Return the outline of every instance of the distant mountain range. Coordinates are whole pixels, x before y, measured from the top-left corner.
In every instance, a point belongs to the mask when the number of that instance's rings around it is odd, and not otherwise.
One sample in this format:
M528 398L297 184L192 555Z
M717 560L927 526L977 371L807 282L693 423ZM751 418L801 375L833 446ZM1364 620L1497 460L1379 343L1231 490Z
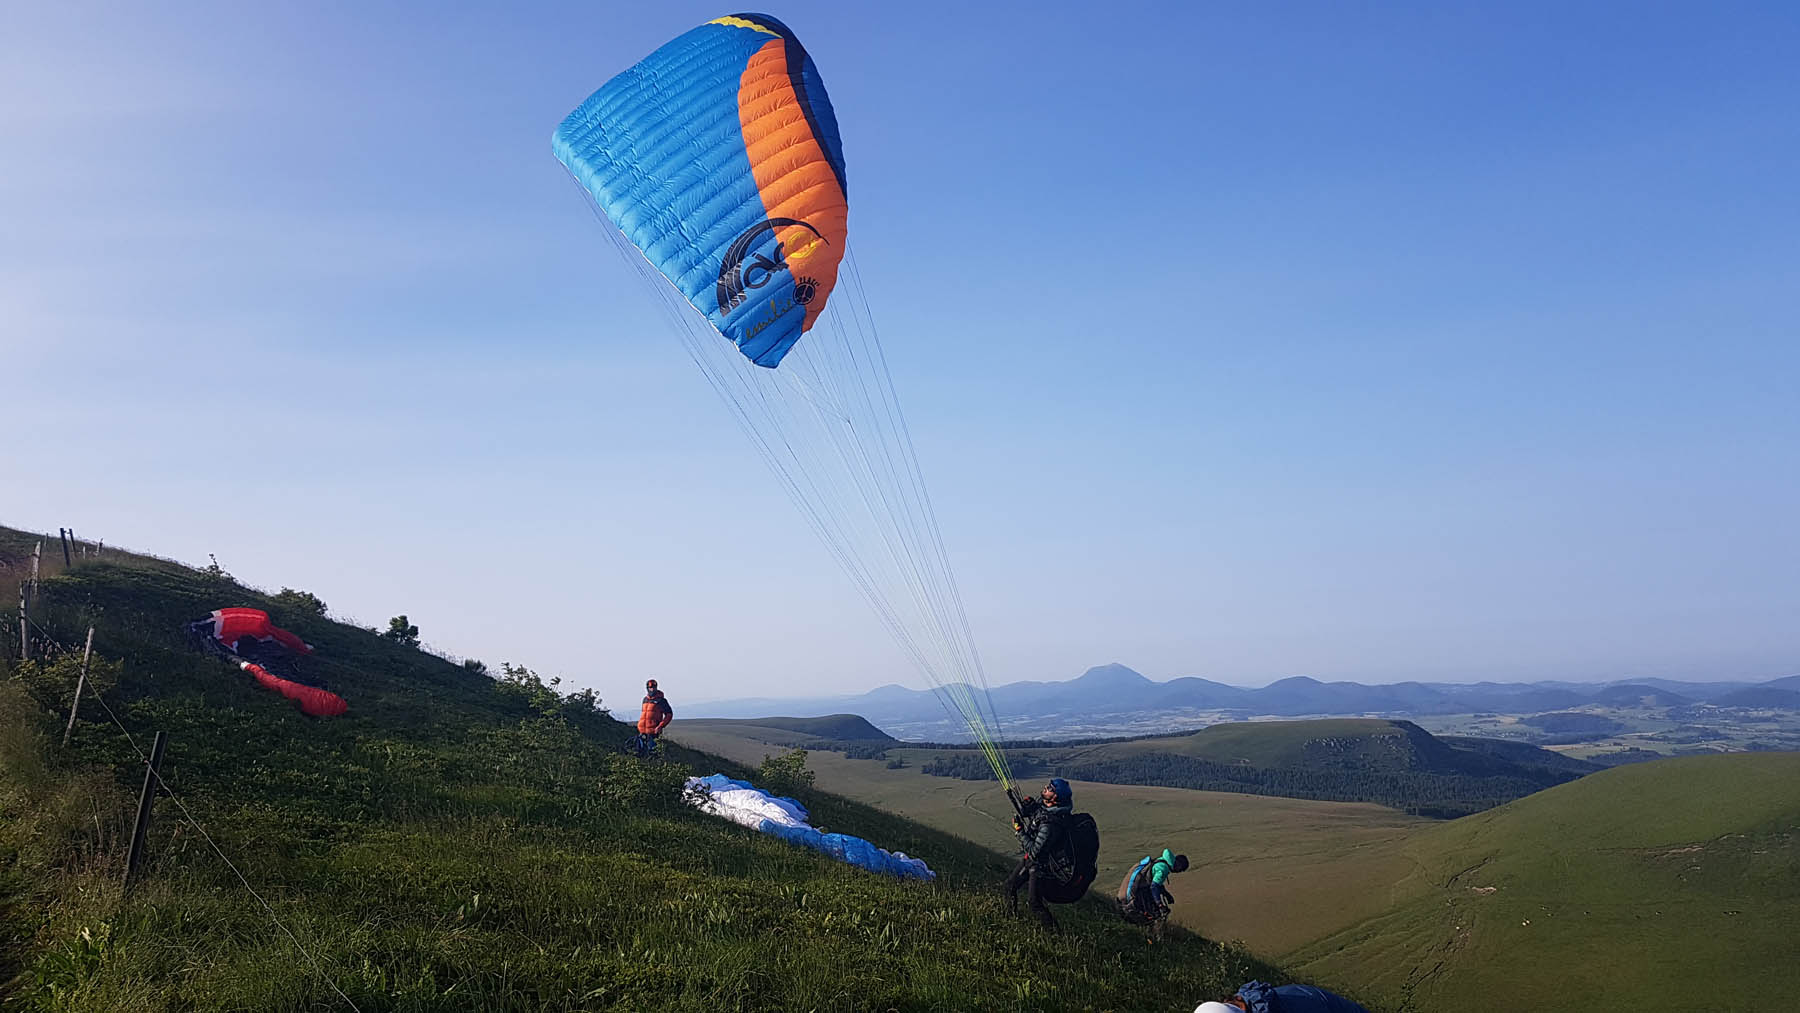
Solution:
M1560 682L1455 684L1410 682L1373 686L1350 682L1323 682L1304 676L1290 677L1258 689L1243 688L1194 677L1158 682L1117 663L1092 668L1078 678L1061 682L1023 681L992 688L993 706L1004 726L1024 719L1034 723L1062 716L1083 720L1150 711L1222 711L1248 716L1417 716L1492 712L1513 714L1563 710L1589 705L1665 707L1717 701L1721 706L1784 706L1800 703L1800 675L1759 683L1736 681L1700 683L1651 678L1595 684ZM776 713L801 716L854 712L885 728L937 723L947 715L932 691L889 685L859 695L816 698L755 698L692 704L682 710L685 717L753 717Z

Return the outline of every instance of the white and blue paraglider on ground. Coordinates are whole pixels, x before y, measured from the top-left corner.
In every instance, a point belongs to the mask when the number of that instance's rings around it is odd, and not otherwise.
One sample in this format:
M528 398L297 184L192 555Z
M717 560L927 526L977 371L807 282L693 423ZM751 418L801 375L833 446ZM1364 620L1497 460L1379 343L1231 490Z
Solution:
M889 852L861 838L837 833L824 833L811 826L808 810L794 799L772 796L747 782L716 774L705 777L688 778L686 794L701 810L822 853L835 859L870 871L903 879L934 880L935 874L924 861L899 852Z

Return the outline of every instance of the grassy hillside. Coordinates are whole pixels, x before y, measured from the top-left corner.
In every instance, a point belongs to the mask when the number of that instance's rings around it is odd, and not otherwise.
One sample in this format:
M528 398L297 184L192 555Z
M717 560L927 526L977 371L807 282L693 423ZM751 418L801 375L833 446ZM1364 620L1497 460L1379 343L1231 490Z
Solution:
M1273 969L1184 932L1153 948L1096 902L1066 913L1063 938L1007 916L995 886L1008 860L967 840L820 791L807 796L817 823L925 858L941 875L937 884L889 882L679 806L673 791L687 771L747 773L732 762L673 746L665 762L643 766L616 752L630 731L582 698L566 699L527 674L499 681L230 582L180 568L102 563L45 582L35 615L47 638L71 645L94 623L103 697L141 747L158 728L171 734L164 776L202 826L318 964L317 970L168 799L160 802L143 878L128 896L118 889L124 838L140 768L128 740L90 700L69 751L55 747L74 672L66 656L46 664L0 662L0 994L11 1007L42 1010L343 1009L336 986L361 1010L1179 1010ZM192 655L175 632L181 622L224 603L261 606L320 648L299 666L351 702L345 718L313 722L225 665Z
M1216 763L1291 769L1340 769L1490 776L1516 774L1515 767L1537 767L1579 773L1591 773L1598 767L1522 743L1434 736L1410 721L1377 719L1324 719L1303 721L1235 722L1216 724L1184 736L1140 739L1095 748L1074 756L1084 759L1154 752L1191 756Z
M1800 988L1793 941L1800 936L1800 753L1693 757L1615 768L1484 813L1419 831L1401 851L1414 870L1395 884L1393 908L1287 955L1308 973L1353 976L1395 1009L1474 1009L1506 995L1513 1008L1774 1010L1786 1008Z
M1328 754L1362 757L1395 767L1407 767L1409 741L1400 723L1388 720L1347 718L1298 721L1231 722L1215 724L1188 735L1146 739L1095 747L1082 755L1087 758L1154 752L1191 756L1223 764L1239 764L1256 767L1295 767L1318 763Z

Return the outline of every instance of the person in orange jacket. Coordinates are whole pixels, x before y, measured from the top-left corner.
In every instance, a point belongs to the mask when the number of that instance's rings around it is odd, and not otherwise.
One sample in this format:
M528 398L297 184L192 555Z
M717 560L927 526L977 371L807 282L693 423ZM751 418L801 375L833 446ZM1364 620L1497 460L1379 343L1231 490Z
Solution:
M672 708L654 678L646 681L646 693L643 699L637 728L639 733L633 744L633 751L641 757L653 751L658 737L672 720Z

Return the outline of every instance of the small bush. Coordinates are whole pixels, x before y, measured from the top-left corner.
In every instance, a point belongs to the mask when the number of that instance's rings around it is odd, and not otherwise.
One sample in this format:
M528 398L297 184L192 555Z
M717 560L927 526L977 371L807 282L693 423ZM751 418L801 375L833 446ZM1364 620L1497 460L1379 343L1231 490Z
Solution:
M559 711L562 704L561 694L555 689L561 679L553 677L548 684L536 673L525 666L503 661L501 675L497 682L502 695L521 701L542 714L551 715Z
M233 575L224 569L218 561L215 554L208 553L209 564L200 570L200 574L210 583L214 585L222 585L236 583Z
M773 795L795 797L813 788L816 774L806 768L807 750L797 748L778 756L765 756L755 779L758 787Z
M602 799L613 807L640 812L666 813L683 809L685 784L690 773L687 768L678 764L662 762L644 762L625 755L615 755L607 758L599 783L599 793Z
M60 713L66 715L81 673L81 657L77 654L61 654L51 659L16 662L12 680L24 689L42 709L53 714ZM118 661L95 656L91 660L83 696L87 701L83 706L92 706L92 695L107 693L117 686L122 667ZM90 716L97 718L101 716L97 713Z
M323 618L327 613L327 604L315 595L309 592L283 587L280 592L273 596L273 601L283 609L305 616Z
M420 630L416 625L410 623L407 615L401 614L390 619L388 629L381 635L385 638L391 640L404 646L419 647Z
M601 699L593 688L588 688L568 695L563 699L563 707L565 711L572 712L576 714L609 715L610 713L602 704Z

